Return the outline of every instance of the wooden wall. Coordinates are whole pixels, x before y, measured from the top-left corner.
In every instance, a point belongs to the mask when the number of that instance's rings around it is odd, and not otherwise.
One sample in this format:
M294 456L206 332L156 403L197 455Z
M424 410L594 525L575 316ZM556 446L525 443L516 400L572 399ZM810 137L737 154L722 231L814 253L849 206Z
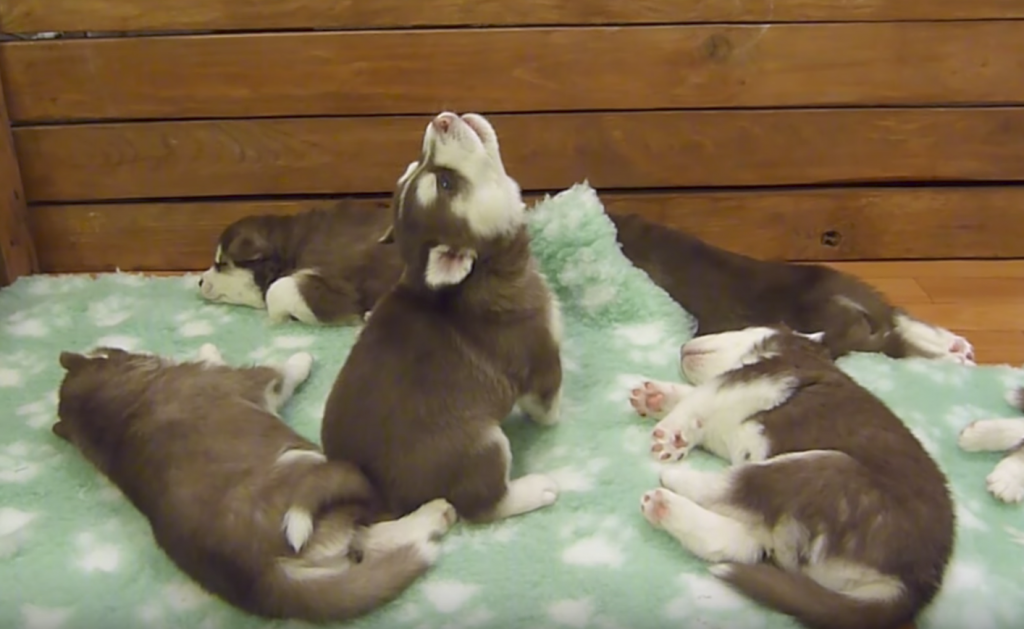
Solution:
M509 170L530 193L560 190L586 178L600 190L610 211L639 212L755 257L801 260L1024 257L1024 3L1019 0L628 0L60 0L0 0L0 31L16 36L0 45L0 74L39 267L44 272L195 269L208 266L214 239L227 222L254 211L293 212L338 196L356 196L370 208L382 208L394 181L418 150L423 126L440 109L488 113L498 129ZM31 33L69 31L64 38L27 40ZM18 216L16 204L0 216Z

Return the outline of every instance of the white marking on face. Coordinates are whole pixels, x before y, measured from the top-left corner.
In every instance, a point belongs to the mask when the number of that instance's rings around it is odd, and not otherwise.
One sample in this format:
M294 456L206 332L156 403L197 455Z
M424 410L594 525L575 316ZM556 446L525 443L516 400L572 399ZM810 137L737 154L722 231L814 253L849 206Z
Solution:
M460 174L468 184L451 200L450 209L454 214L464 219L475 234L487 238L513 232L525 221L525 207L518 184L505 173L496 134L488 121L479 115L467 114L461 118L449 112L444 112L434 120L446 119L446 130L442 132L431 122L424 135L424 147L430 152L434 165L452 169Z
M697 337L682 346L681 365L683 373L691 382L698 384L744 365L753 363L768 357L756 355L758 345L778 332L774 329L765 327L750 327L744 329Z
M302 295L300 283L304 276L311 274L308 270L299 272L276 280L269 288L266 295L266 301L268 313L272 322L278 323L286 321L291 317L303 323L310 324L315 324L319 322Z
M429 207L433 205L437 197L437 177L432 173L424 173L416 180L415 189L418 204L422 207Z
M214 261L218 264L222 262L223 254L221 245L218 245L215 252Z
M448 245L437 245L430 250L425 273L425 281L429 287L434 288L456 285L462 282L472 270L475 259L475 252L469 251L454 252Z
M252 271L244 268L231 266L221 271L214 266L202 273L201 278L200 293L202 297L210 301L262 309L266 307L262 292L255 282Z

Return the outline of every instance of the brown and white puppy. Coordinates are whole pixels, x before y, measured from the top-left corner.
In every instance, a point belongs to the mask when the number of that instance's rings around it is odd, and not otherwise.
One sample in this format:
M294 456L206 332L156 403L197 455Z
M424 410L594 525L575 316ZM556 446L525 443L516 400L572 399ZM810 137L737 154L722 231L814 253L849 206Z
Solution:
M651 524L665 530L695 555L713 563L712 573L757 601L817 629L894 629L911 623L939 592L954 544L955 515L946 477L913 434L889 408L838 368L820 342L779 327L754 327L696 338L683 346L682 371L696 386L651 382L633 391L631 401L640 413L662 416L652 433L652 454L661 461L678 458L699 445L735 464L723 472L700 471L684 464L666 467L661 474L661 488L644 493L640 509Z
M245 217L229 225L220 235L213 265L200 276L199 287L201 296L211 301L266 309L272 322L294 319L304 323L348 325L361 322L366 314L399 277L402 267L398 253L391 247L382 247L377 243L390 224L389 212L364 209L342 202L333 208L317 209L294 215L260 215Z
M482 115L440 113L425 129L421 155L398 180L393 198L393 230L389 233L406 266L400 281L377 305L339 373L325 406L321 440L328 458L354 461L381 491L387 507L400 515L433 498L446 498L464 519L490 521L539 509L556 501L559 487L543 473L510 479L511 450L500 424L517 404L536 422L547 426L558 421L562 376L560 353L561 322L558 306L532 255L519 185L505 173L495 130Z
M378 517L379 500L369 481L350 463L327 460L316 445L298 435L275 414L310 373L311 355L295 354L280 367L229 368L211 344L200 349L200 362L177 363L155 356L101 347L86 355L62 352L59 360L67 372L60 387L58 415L53 432L76 446L83 456L112 481L148 520L157 544L180 569L210 593L243 610L259 616L320 622L344 620L364 614L396 597L432 565L439 553L437 538L450 528L456 513L444 500L431 501L404 519L369 524Z
M958 443L962 450L973 452L1007 452L1006 456L999 462L986 478L987 490L994 496L1005 503L1018 503L1024 500L1024 416L982 420L973 422L964 428L959 435ZM1010 388L1006 395L1006 402L1017 411L1024 412L1024 386Z
M784 325L805 333L825 332L823 341L835 359L850 352L879 352L895 358L915 356L974 365L973 347L967 340L945 329L920 321L890 304L883 295L859 279L826 266L763 261L715 247L691 235L633 214L609 214L616 226L623 253L698 321L698 336L754 326Z

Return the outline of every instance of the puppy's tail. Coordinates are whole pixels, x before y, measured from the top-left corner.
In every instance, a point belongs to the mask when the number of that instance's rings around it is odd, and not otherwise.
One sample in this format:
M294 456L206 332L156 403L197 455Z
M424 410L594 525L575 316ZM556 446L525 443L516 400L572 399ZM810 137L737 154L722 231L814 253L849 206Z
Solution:
M770 564L719 564L710 568L713 574L758 603L790 616L811 629L896 629L913 621L917 610L911 599L906 593L888 601L861 601L826 588L803 574L785 571Z
M341 622L357 618L384 605L397 597L432 566L439 553L438 543L431 541L406 545L367 558L355 564L344 552L327 561L308 562L295 558L280 559L271 573L255 594L264 614L271 617L295 619L313 623Z

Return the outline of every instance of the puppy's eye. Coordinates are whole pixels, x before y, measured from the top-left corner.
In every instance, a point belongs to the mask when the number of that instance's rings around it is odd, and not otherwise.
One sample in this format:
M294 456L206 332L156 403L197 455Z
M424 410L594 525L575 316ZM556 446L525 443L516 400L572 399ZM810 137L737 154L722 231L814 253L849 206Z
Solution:
M447 173L441 172L436 175L437 184L439 188L446 191L450 191L453 185L451 176Z

